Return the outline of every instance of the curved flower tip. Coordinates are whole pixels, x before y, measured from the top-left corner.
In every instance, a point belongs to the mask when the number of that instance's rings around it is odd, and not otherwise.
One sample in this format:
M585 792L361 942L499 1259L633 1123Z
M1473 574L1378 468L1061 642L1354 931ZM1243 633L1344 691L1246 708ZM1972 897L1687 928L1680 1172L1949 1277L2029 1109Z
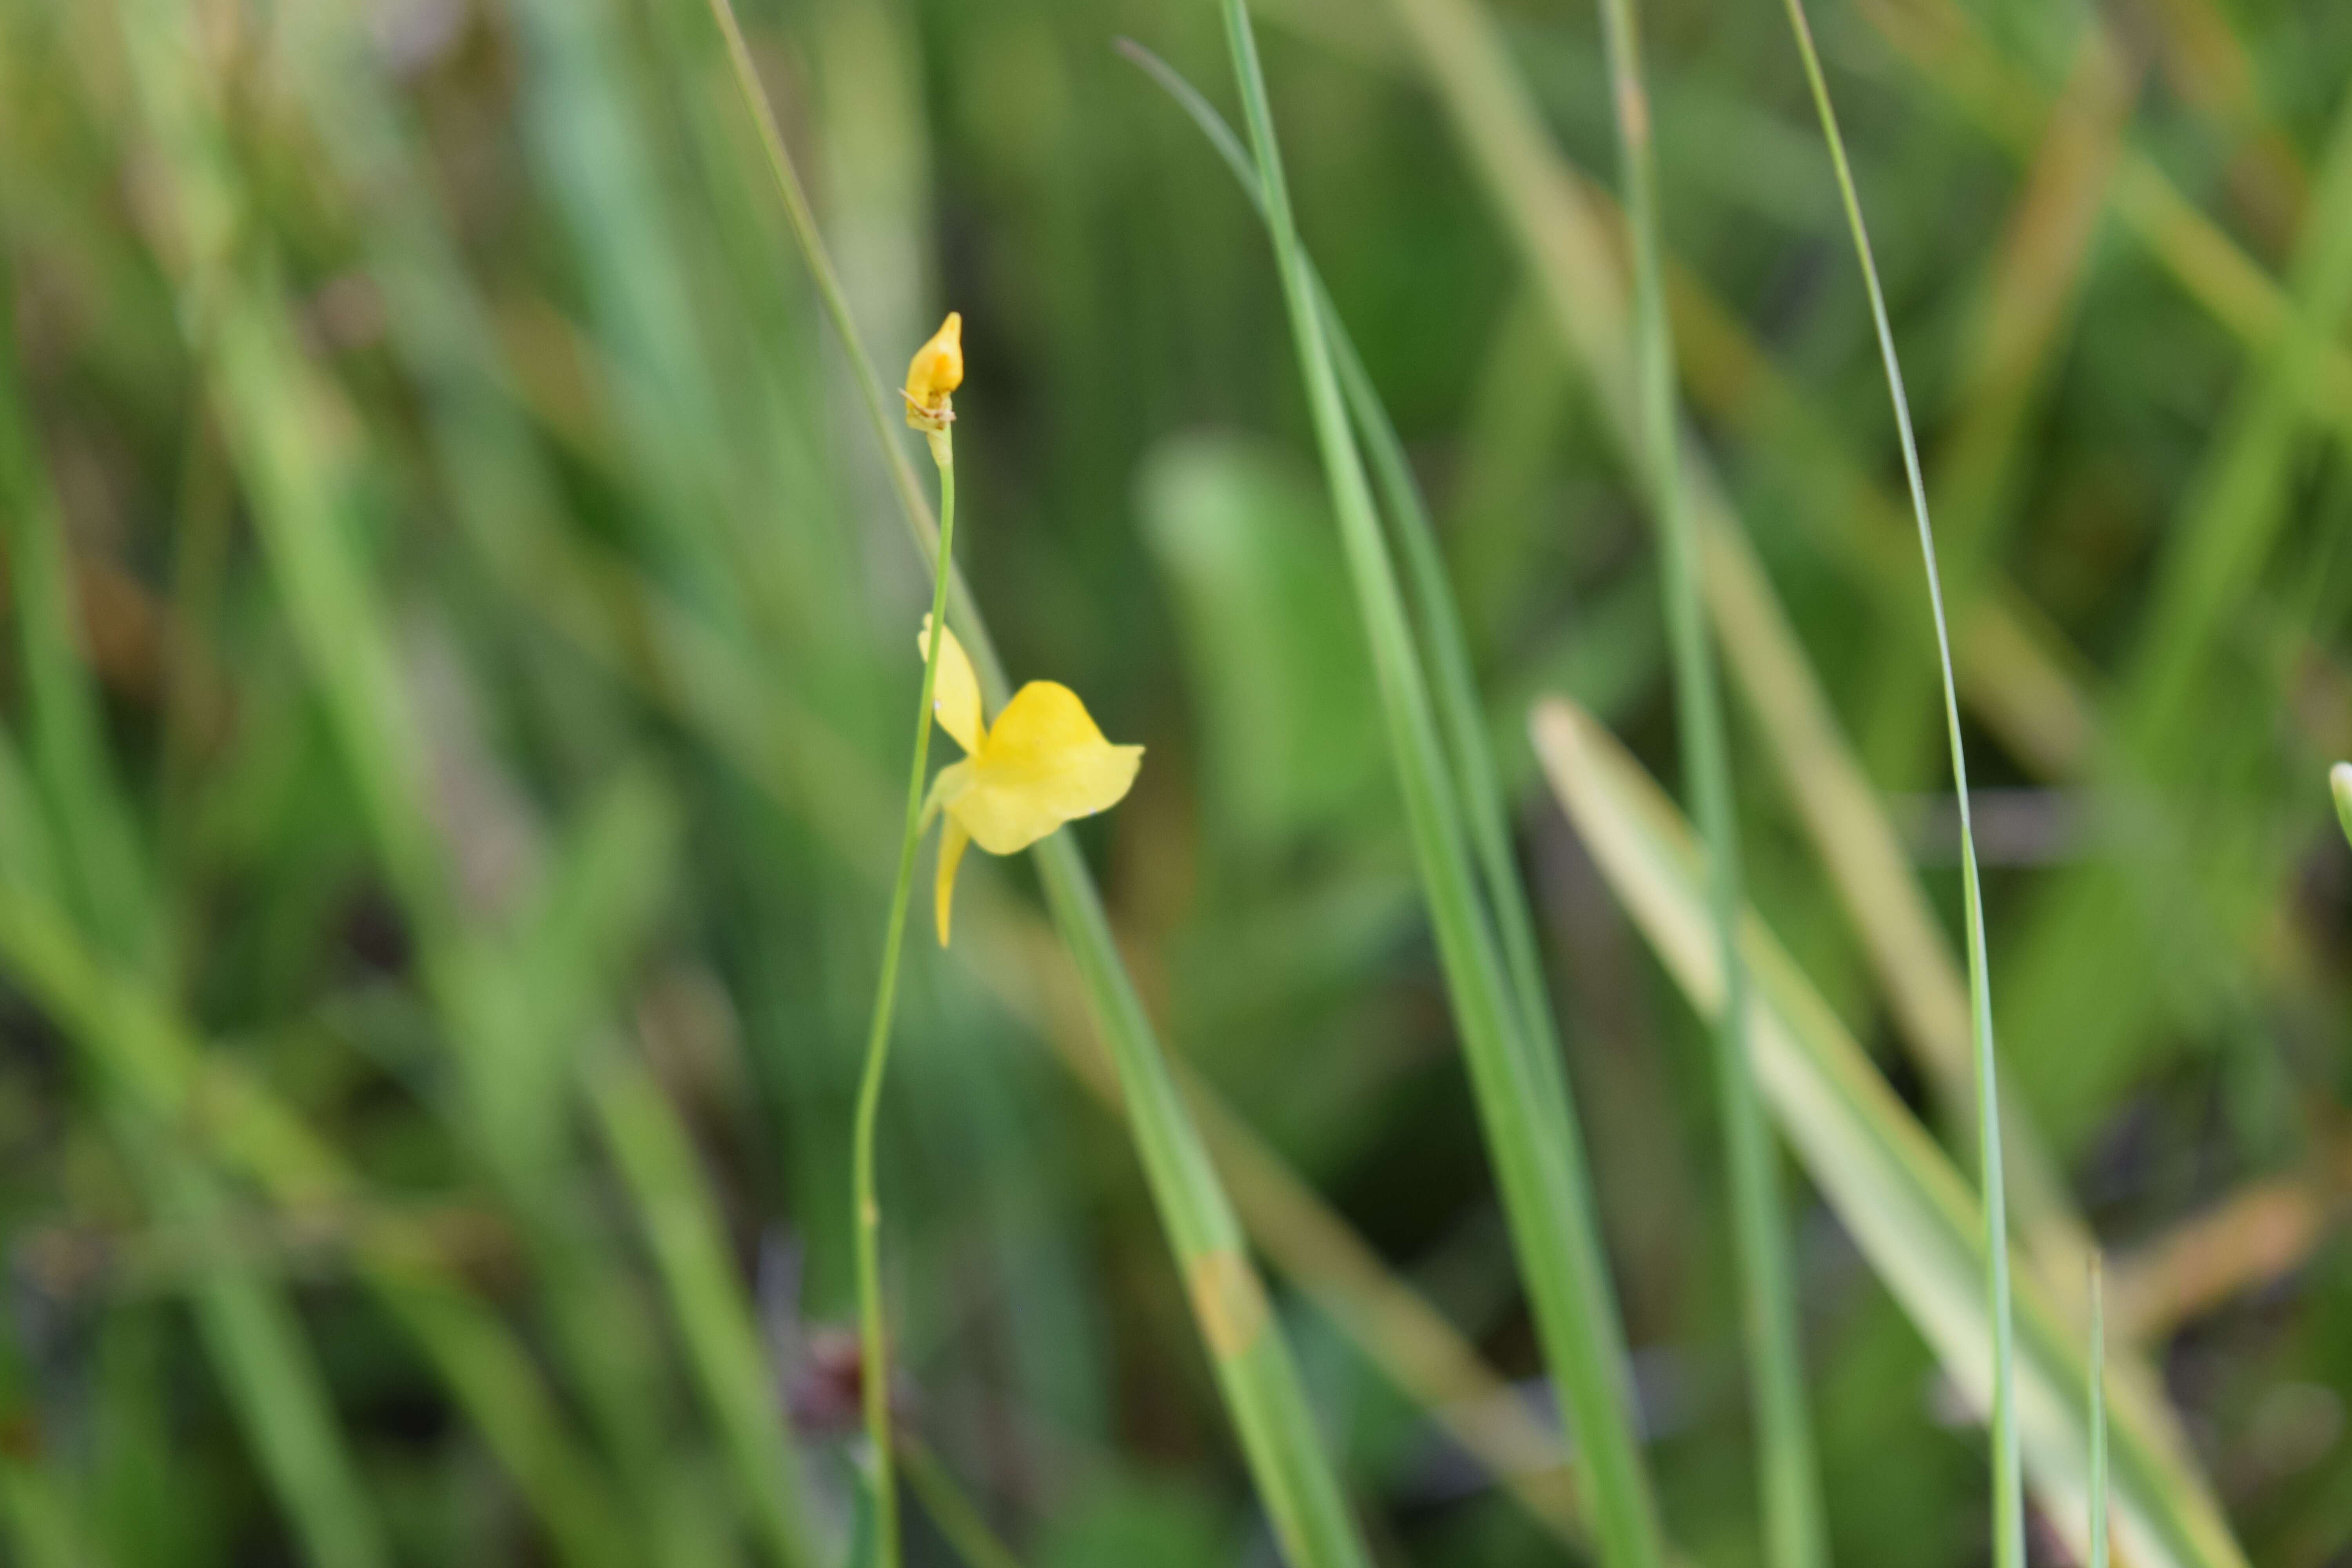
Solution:
M985 732L978 681L968 656L951 629L941 627L938 670L933 686L933 712L938 721L967 754L977 753ZM919 631L919 655L929 660L932 619L927 613Z
M961 384L963 375L960 312L950 311L938 331L913 354L902 395L906 402L908 426L933 432L940 431L954 418L949 395Z
M1138 774L1144 748L1108 742L1076 693L1056 682L1038 681L1023 686L992 724L984 723L978 689L970 663L951 631L941 630L939 671L934 683L934 717L968 752L966 760L942 770L933 782L929 810L944 810L947 819L942 834L935 889L937 926L942 946L949 941L953 879L968 842L1001 857L1026 848L1067 822L1105 810L1125 797ZM928 621L922 644L928 656Z

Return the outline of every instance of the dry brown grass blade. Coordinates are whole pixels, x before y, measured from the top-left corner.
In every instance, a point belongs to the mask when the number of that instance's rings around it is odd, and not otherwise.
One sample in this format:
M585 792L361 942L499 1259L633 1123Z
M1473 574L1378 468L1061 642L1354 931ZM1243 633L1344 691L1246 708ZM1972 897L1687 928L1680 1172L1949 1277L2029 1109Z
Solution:
M2152 157L2135 149L2125 151L2116 166L2113 200L2116 215L2212 318L2256 350L2271 342L2291 316L2285 289L2191 202ZM2021 154L2030 150L2047 109L2045 96L2023 72L1999 56L1969 16L1949 0L1858 0L1858 9L1933 89L1944 92L1990 137ZM2322 356L2312 387L2309 415L2339 435L2352 438L2352 354L2337 344Z
M1964 346L1952 391L1958 415L1930 465L1948 578L1967 596L1998 551L1997 517L2004 490L2012 479L2018 444L2063 347L2136 100L2137 73L2105 47L2099 33L2085 30L2070 79L2047 121L1997 241L1959 340Z
M1752 914L1741 938L1757 981L1749 1037L1759 1079L1788 1140L1865 1256L1970 1401L1982 1406L1992 1383L1991 1337L1980 1285L1988 1257L1969 1185L1899 1100L1790 958ZM1702 1012L1722 1005L1722 984L1711 949L1696 849L1672 803L1606 730L1570 702L1539 703L1530 727L1554 790L1617 896L1675 979ZM2109 1378L2119 1539L2141 1563L2239 1565L2244 1560L2209 1488L2142 1386ZM2026 1461L2049 1518L2075 1539L2086 1516L2083 1336L2064 1323L2030 1276L2020 1276L2016 1296L2016 1405Z
M2278 1280L2302 1266L2345 1221L2352 1203L2352 1149L2338 1134L2323 1149L2315 1166L2300 1173L2249 1182L2116 1258L2110 1272L2111 1311L2118 1333L2144 1342L2161 1342L2179 1327L2237 1296Z

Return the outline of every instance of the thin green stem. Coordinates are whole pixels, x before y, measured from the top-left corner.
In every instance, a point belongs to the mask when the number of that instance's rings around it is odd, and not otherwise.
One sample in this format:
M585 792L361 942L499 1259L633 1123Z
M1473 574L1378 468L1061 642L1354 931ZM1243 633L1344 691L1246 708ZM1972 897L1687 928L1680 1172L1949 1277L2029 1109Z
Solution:
M2089 1300L2091 1320L2088 1383L2089 1426L2088 1542L2087 1568L2108 1568L2108 1475L2109 1471L2105 1394L2105 1271L2102 1258L2095 1250L2089 1262Z
M1743 898L1739 847L1722 704L1706 629L1696 533L1682 482L1671 324L1665 309L1654 156L1633 0L1600 0L1604 40L1615 102L1624 202L1631 236L1640 481L1662 536L1664 595L1685 782L1708 853L1711 914L1725 995L1712 1031L1714 1064L1723 1121L1730 1209L1740 1270L1749 1375L1759 1432L1759 1483L1769 1561L1777 1568L1815 1568L1827 1559L1820 1481L1805 1403L1801 1350L1777 1155L1752 1078L1747 1045L1748 980L1735 933Z
M896 1568L900 1560L889 1411L889 1365L879 1264L880 1212L876 1189L875 1142L920 824L936 679L945 625L945 602L954 524L954 478L951 437L942 430L931 439L940 481L940 549L899 857L885 935L882 963L856 1107L853 1142L854 1233L861 1341L861 1398L870 1455L878 1568Z
M1978 1100L1984 1232L1988 1262L1986 1289L1993 1342L1991 1417L1994 1552L1997 1568L2022 1568L2025 1560L2020 1447L2013 1405L2014 1336L1998 1087L1980 884L1949 636L1917 446L1887 310L1850 163L1802 1L1784 0L1831 157L1842 203L1863 273L1896 421L1920 543L1935 628L1960 834L1973 1053Z

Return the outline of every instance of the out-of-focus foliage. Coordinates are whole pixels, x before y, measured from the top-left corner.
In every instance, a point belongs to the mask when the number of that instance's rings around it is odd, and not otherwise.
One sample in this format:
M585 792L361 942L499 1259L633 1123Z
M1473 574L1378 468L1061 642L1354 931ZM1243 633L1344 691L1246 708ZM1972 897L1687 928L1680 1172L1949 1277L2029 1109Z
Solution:
M926 590L700 0L0 0L0 1541L24 1563L836 1561L853 1514L848 1115L881 929ZM2003 1064L2045 1186L2113 1255L2114 1333L2257 1562L2319 1564L2352 1544L2352 1262L2333 1224L2347 1197L2352 859L2330 816L2326 764L2352 750L2352 11L2320 0L1849 0L1817 15L1921 416L1989 861ZM866 339L894 366L949 306L965 316L959 553L1016 679L1057 678L1149 752L1134 794L1076 831L1276 1288L1365 1527L1385 1561L1557 1561L1576 1537L1541 1409L1485 1403L1539 1368L1414 877L1274 273L1258 220L1185 117L1109 46L1133 35L1230 103L1215 8L1200 0L792 0L742 16ZM1282 0L1260 16L1303 233L1438 514L1537 900L1670 1534L1694 1562L1757 1559L1735 1291L1700 1025L1542 786L1524 720L1538 692L1566 692L1678 778L1653 543L1611 429L1426 18L1453 10L1498 29L1565 167L1608 182L1611 127L1591 7ZM1717 605L1752 898L1815 990L1965 1166L1969 1108L1937 1076L1938 947L1858 894L1850 850L1884 814L1950 927L1955 846L1924 594L1862 301L1779 5L1662 0L1645 11L1684 396L1796 648L1875 787L1858 814L1808 793L1803 705ZM1066 962L1018 861L966 865L954 949L910 959L882 1149L903 1423L1019 1557L1040 1565L1272 1559ZM1836 1556L1969 1563L1981 1558L1982 1439L1952 1384L1811 1188L1796 1183L1803 1317ZM909 1552L936 1563L953 1506L909 1488Z

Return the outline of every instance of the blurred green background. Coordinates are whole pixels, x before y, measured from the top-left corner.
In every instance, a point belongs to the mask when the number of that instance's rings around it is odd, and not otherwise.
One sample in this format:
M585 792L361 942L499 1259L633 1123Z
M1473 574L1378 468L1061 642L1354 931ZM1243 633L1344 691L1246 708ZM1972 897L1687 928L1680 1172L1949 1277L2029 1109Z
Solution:
M0 1518L9 1563L142 1565L788 1561L800 1531L829 1560L850 1528L849 1121L919 676L911 634L928 593L701 0L0 0L0 518L8 570L0 750ZM1922 424L1990 872L1991 959L2004 1062L2062 1212L2070 1197L2110 1254L2118 1340L2159 1374L2247 1554L2280 1565L2352 1552L2352 859L2328 813L2324 770L2352 747L2352 9L2326 0L1827 0L1817 16ZM1133 795L1077 833L1166 1040L1223 1107L1203 1111L1383 1562L1513 1565L1563 1559L1538 1473L1516 1489L1465 1446L1459 1421L1540 1370L1422 909L1264 232L1205 142L1113 41L1128 36L1232 102L1216 9L1198 0L794 0L745 5L743 25L854 306L887 375L951 307L963 311L959 551L1014 675L1078 689L1108 735L1150 748ZM1543 786L1524 717L1562 691L1602 717L1670 788L1677 777L1653 539L1600 391L1558 332L1541 193L1615 165L1590 6L1278 0L1258 20L1301 225L1440 521L1536 894L1670 1532L1695 1563L1759 1561L1734 1276L1701 1027ZM1845 812L1811 810L1803 700L1720 625L1753 901L1905 1098L1962 1158L1968 1108L1940 1094L1924 1037L1948 986L1950 942L1888 956L1888 917L1833 869L1842 835L1889 827L1956 934L1956 840L1926 600L1878 357L1787 26L1778 4L1662 0L1645 13L1685 403L1835 726L1875 790ZM955 1562L959 1506L1043 1567L1273 1562L1091 1033L1024 863L974 857L942 955L919 917L884 1127L887 1270L914 1435L910 1560ZM1794 1178L1803 1323L1838 1560L1969 1563L1986 1544L1982 1435L1885 1286L1811 1190ZM1481 154L1475 130L1496 107L1444 68L1464 28L1498 42L1551 161L1533 172ZM1435 1310L1382 1333L1348 1310L1399 1292ZM1475 1357L1411 1370L1449 1322ZM805 1479L806 1520L780 1518L768 1481Z

